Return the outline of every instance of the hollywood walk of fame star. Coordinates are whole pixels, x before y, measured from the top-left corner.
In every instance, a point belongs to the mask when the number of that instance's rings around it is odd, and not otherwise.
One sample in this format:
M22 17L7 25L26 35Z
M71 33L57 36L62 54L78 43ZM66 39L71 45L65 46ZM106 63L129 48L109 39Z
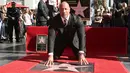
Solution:
M45 44L45 39L43 37L39 37L39 42L37 43L41 43L40 44L42 43Z
M80 1L80 0L78 2L78 3L77 7L70 7L75 10L75 14L77 15L81 15L81 16L85 17L83 11L89 7L82 7Z
M86 66L81 66L83 65L78 66L76 65L72 65L68 63L63 63L58 65L53 65L52 67L42 70L43 71L49 71L62 70L73 72L81 72L75 68L88 67Z

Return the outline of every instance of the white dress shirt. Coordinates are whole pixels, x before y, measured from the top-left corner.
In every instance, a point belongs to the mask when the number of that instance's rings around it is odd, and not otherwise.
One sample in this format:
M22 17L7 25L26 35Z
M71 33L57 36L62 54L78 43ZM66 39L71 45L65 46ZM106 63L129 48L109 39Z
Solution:
M26 12L23 16L25 26L26 25L32 25L31 18L31 16L27 13Z

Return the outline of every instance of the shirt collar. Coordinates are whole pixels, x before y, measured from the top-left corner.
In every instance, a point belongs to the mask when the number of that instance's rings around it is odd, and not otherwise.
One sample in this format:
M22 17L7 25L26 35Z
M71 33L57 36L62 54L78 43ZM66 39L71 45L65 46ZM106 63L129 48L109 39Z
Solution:
M70 15L70 13L66 19L68 22ZM61 15L62 21L64 21L64 19Z

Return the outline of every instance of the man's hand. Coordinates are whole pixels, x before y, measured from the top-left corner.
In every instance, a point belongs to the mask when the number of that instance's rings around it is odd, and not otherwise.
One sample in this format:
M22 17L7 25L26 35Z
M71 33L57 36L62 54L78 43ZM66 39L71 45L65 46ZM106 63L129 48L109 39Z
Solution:
M82 66L84 62L85 66L87 64L89 64L85 57L83 53L80 53L79 56L79 62Z
M12 17L12 20L15 20L15 17Z
M53 61L53 55L49 55L47 62L46 61L44 65L50 67L54 64Z
M51 18L48 16L47 19L48 20Z

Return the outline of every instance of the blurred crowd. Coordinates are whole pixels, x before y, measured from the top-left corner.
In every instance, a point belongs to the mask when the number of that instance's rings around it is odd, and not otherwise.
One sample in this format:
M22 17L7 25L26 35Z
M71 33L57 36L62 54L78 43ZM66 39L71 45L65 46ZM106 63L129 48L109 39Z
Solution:
M11 3L12 7L8 7L5 5L1 6L0 9L0 43L2 43L4 41L9 41L11 44L13 41L13 37L14 39L13 35L14 35L17 43L22 41L20 40L26 36L26 28L29 26L47 26L47 22L55 16L58 12L58 7L57 9L56 5L50 5L48 1L49 0L40 0L38 4L38 8L34 10L35 9L29 9L28 7L22 8L14 6L17 4L14 2ZM13 34L15 31L15 35Z
M15 29L15 33L18 33L14 36L18 35L16 36L20 36L17 38L17 42L19 42L21 37L22 38L23 38L25 34L26 29L25 31L26 26L31 25L35 25L36 23L36 18L35 14L36 15L34 10L30 10L29 8L21 8L23 9L19 8L18 7L19 12L17 14L17 8L15 12L13 9L9 8L7 8L5 4L4 6L1 6L0 9L0 38L1 36L0 41L2 44L2 40L10 40L8 41L13 42L13 31L14 33L13 29ZM15 19L13 21L13 17L17 19ZM19 23L14 23L14 22L18 22Z
M94 25L98 27L128 27L128 19L129 11L130 11L129 7L128 7L126 2L121 2L123 3L115 3L114 2L113 7L109 8L102 5L96 6L95 11L95 16L93 22Z

